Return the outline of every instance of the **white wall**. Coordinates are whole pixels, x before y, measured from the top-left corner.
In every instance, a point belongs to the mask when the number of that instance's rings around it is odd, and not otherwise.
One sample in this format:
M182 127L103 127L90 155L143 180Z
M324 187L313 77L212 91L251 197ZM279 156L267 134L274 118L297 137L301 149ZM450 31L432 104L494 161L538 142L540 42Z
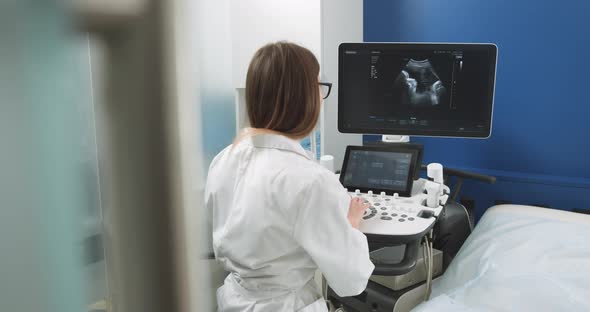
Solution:
M321 39L320 26L320 0L232 0L231 5L231 27L233 71L233 83L235 88L244 88L248 65L256 50L266 43L283 40L287 40L301 45L311 50L320 61Z
M334 167L338 169L341 168L345 150L347 145L362 145L362 136L358 134L340 134L337 129L338 101L337 97L338 91L338 47L341 42L363 42L363 1L359 0L322 0L322 55L323 75L322 79L333 83L331 94L325 101L323 116L322 135L322 154L333 155L335 159Z

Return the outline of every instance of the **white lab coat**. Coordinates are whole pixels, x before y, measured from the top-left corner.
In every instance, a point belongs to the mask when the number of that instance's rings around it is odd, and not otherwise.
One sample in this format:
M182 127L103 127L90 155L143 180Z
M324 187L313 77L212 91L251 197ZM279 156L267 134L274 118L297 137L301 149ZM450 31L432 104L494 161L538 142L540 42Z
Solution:
M217 293L219 311L327 311L322 295L313 282L314 272L319 268L334 291L341 296L357 295L363 291L374 268L369 258L367 241L365 235L351 226L347 218L350 197L335 175L312 160L298 142L277 134L264 134L245 138L234 146L230 146L217 155L210 166L205 197L207 209L213 213L213 247L216 257L230 273Z

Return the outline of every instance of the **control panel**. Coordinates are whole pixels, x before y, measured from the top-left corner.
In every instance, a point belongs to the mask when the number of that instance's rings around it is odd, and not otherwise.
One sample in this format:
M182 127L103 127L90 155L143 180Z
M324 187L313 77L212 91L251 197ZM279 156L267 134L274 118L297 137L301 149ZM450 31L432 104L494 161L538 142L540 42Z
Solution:
M436 207L427 207L428 195L425 191L428 180L422 179L413 182L412 193L410 197L402 197L395 193L392 195L388 195L384 192L376 193L370 190L364 193L357 189L353 192L349 192L351 196L362 198L364 202L371 205L365 212L359 228L362 232L367 234L388 235L411 235L422 232L432 226L438 215L442 210L443 201L447 202L445 198L440 199Z

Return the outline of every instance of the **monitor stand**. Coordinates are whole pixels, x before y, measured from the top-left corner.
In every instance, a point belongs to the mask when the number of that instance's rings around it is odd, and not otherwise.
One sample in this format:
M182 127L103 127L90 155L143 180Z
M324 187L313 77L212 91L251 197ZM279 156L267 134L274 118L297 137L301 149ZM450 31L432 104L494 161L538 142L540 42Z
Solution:
M410 141L409 136L399 135L382 135L382 142L387 143L407 143Z
M382 135L382 140L376 144L403 145L409 148L416 149L417 151L417 161L418 165L414 173L414 180L418 180L420 177L421 166L423 157L423 145L415 143L410 143L410 137L403 135Z

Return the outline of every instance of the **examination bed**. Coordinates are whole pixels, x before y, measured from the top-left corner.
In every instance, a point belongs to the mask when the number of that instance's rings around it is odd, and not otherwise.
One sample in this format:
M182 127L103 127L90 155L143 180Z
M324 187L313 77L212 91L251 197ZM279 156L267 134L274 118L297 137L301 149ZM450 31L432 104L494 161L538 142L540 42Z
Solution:
M529 206L511 205L500 205L488 209L447 269L443 276L434 281L431 299L417 306L414 311L590 311L590 215Z

